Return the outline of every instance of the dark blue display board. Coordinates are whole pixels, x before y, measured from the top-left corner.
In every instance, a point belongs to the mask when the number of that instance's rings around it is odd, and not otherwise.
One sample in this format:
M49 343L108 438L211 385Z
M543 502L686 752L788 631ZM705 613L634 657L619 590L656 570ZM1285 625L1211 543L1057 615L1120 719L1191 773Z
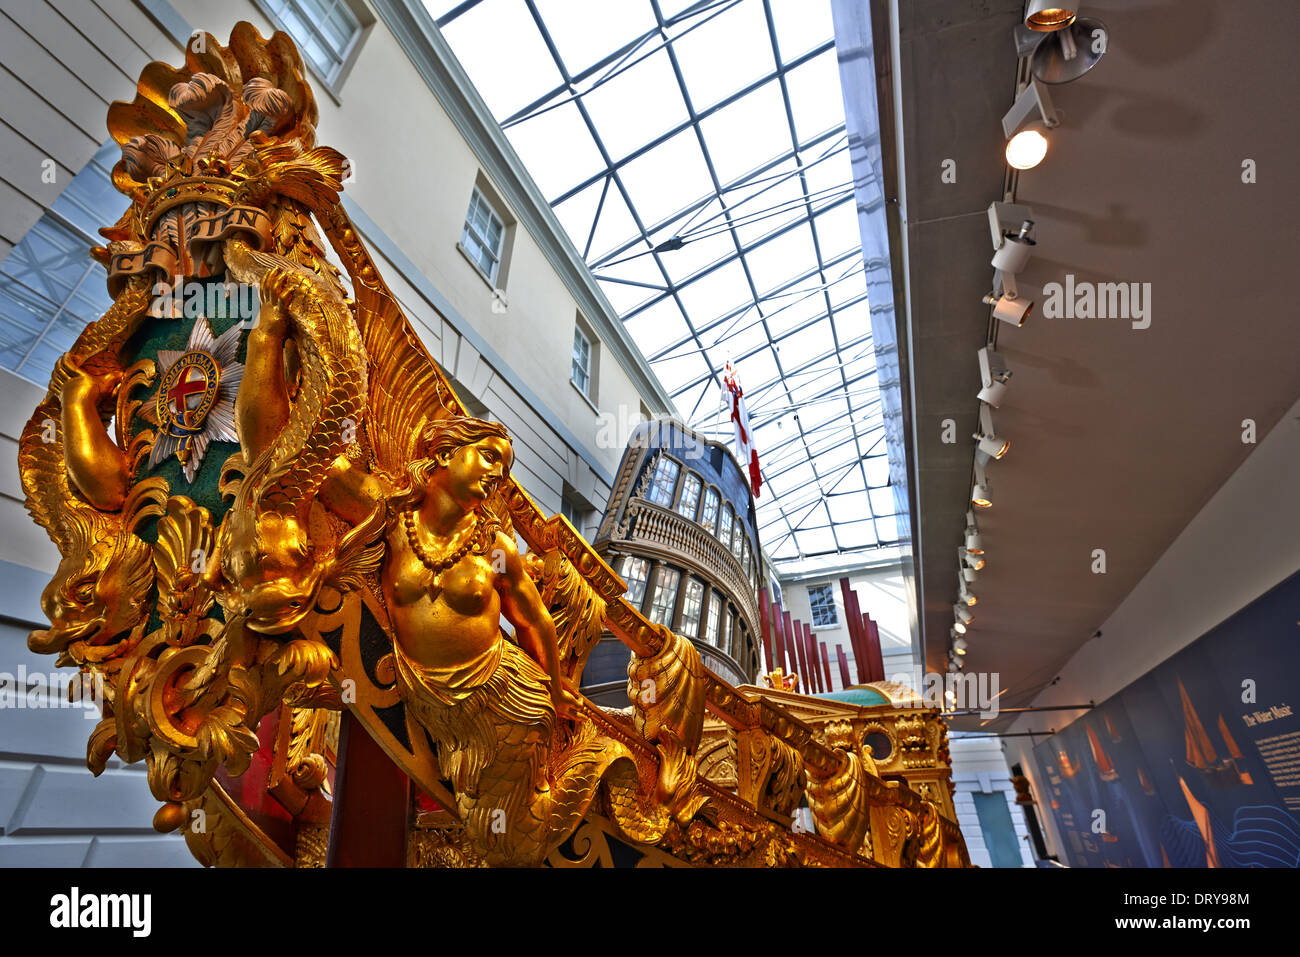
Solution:
M1300 576L1299 572L1034 749L1042 798L1048 802L1065 845L1062 851L1069 865L1087 867L1300 867Z

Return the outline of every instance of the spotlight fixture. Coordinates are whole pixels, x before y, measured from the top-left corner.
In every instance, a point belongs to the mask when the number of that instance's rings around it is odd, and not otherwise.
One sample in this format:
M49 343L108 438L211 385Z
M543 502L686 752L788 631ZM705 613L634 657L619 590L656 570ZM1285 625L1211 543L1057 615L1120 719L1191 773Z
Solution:
M1054 108L1046 86L1033 76L1017 96L1011 108L1001 120L1006 140L1005 157L1008 164L1018 170L1030 169L1039 165L1047 152L1048 142L1042 131L1053 129L1060 124L1060 117Z
M991 292L983 297L983 302L994 307L993 312L994 317L1018 328L1022 326L1032 311L1033 301L1027 298L1022 298L1014 293L1004 293L1000 295Z
M962 637L956 637L953 642L953 650L959 655L964 655L967 653L968 645L967 641Z
M986 464L989 460L1002 459L1009 449L1010 441L997 436L992 421L990 407L987 403L981 402L979 415L980 421L979 431L972 435L977 443L976 458L981 465Z
M1104 22L1091 18L1078 18L1067 27L1040 39L1030 57L1030 71L1033 77L1045 84L1058 85L1072 82L1090 71L1107 51L1108 32Z
M1049 0L1027 0L1024 23L1030 30L1038 32L1054 32L1070 26L1076 19L1077 11L1072 4L1062 6Z
M972 489L971 502L976 508L985 509L991 508L992 505L990 487L982 464L977 461L975 465L975 482Z
M968 510L966 514L965 548L971 555L982 556L984 552L982 541L976 522L973 511Z
M1008 231L1004 236L1002 245L997 248L990 264L1001 273L1013 276L1021 272L1028 263L1036 242L1032 235L1035 226L1033 219L1024 219L1015 232Z
M954 656L950 662L950 668L957 671L961 671L964 669L965 663L961 657Z
M1012 375L1001 356L986 346L978 350L978 358L982 387L977 396L979 400L986 403L993 408L999 408Z
M1009 440L1004 440L997 436L983 436L977 433L972 436L978 439L979 451L992 459L1001 459L1009 448Z
M976 582L978 570L984 566L985 562L984 557L977 555L973 555L963 546L958 546L959 567L961 576L964 582L970 584Z
M953 606L955 617L959 623L968 626L973 623L974 616L967 608L959 604Z
M1022 204L993 201L986 210L992 246L995 251L1001 248L1008 236L1014 236L1026 220L1033 222L1035 217L1032 207Z
M966 624L960 621L956 621L954 624L953 629L958 635L964 635L967 630Z
M978 597L967 589L965 580L963 575L963 579L959 583L958 597L960 602L968 606L975 606L978 602Z
M1020 294L1015 277L1027 265L1036 242L1032 234L1034 229L1033 212L1028 206L995 202L988 207L988 217L994 253L991 263L995 270L992 292L984 297L984 302L994 307L995 318L1018 327L1022 325L1032 310L1033 300Z

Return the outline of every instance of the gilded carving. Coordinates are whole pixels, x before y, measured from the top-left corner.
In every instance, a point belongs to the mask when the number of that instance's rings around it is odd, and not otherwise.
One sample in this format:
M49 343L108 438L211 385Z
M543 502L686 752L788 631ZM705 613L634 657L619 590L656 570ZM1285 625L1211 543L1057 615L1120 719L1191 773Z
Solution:
M884 786L857 741L830 739L769 701L752 700L708 671L691 642L647 620L622 597L627 586L562 517L546 517L511 475L514 450L505 426L469 417L381 277L340 202L346 158L315 140L316 106L293 41L238 23L225 46L206 33L179 67L153 62L140 75L134 100L109 108L109 128L122 151L112 182L132 203L94 254L107 265L112 304L63 355L19 441L19 467L28 510L60 550L61 563L41 599L51 625L29 635L30 648L105 679L104 715L90 735L86 763L98 774L112 755L146 763L160 831L181 828L197 810L209 824L185 839L204 863L318 866L324 861L337 710L345 707L415 783L456 818L417 835L413 862L572 866L573 856L610 861L609 840L636 845L645 860L776 865L866 861L868 819L878 803L922 821L916 859L954 861L947 819L923 810L915 792ZM276 847L213 780L219 770L236 778L254 764L262 718L278 710L280 725L267 789L295 818L293 854ZM606 630L631 648L628 713L603 712L576 691L589 653ZM701 739L706 708L735 730L734 796L701 775ZM257 315L233 314L211 294L200 315L176 308L172 290L192 282L207 290L256 290ZM818 835L798 834L757 812L794 813L806 780ZM939 747L922 728L897 734L901 752ZM324 258L327 242L345 267L340 274Z

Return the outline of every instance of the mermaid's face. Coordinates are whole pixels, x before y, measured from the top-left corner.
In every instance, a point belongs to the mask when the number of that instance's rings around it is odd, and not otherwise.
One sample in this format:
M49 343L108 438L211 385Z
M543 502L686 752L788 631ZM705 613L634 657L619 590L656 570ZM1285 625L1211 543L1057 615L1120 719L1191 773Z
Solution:
M492 494L503 480L512 463L513 454L509 439L491 436L473 443L462 446L446 459L445 468L434 472L435 481L441 479L454 499L467 508L475 507Z

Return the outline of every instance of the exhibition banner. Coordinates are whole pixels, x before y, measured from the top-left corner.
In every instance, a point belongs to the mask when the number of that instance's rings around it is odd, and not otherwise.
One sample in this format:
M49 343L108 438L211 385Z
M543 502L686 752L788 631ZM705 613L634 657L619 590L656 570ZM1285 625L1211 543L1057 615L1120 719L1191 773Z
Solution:
M1064 729L1034 748L1040 799L1046 802L1064 842L1065 863L1081 867L1300 867L1300 661L1300 577L1297 573Z

